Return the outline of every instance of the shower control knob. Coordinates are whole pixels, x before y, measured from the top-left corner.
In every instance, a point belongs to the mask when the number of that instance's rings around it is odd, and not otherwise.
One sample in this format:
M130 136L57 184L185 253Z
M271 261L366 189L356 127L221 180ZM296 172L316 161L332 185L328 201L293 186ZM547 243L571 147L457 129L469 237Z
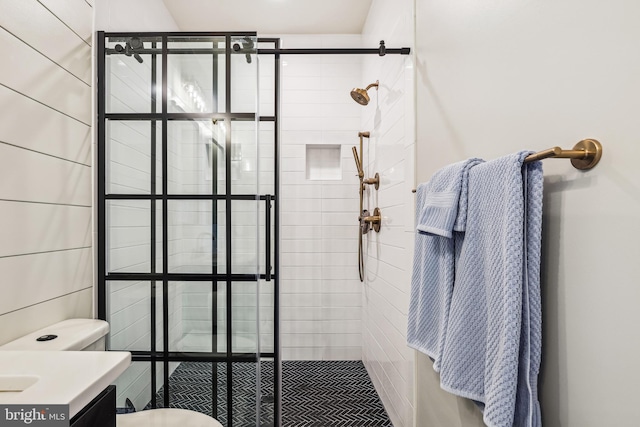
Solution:
M380 209L376 207L374 211L372 216L368 216L368 215L361 218L361 221L367 224L367 226L371 226L376 232L380 232L382 218Z
M363 210L362 215L358 218L360 225L360 231L362 235L364 235L368 233L371 227L369 222L365 221L365 218L369 217L369 211L367 210Z

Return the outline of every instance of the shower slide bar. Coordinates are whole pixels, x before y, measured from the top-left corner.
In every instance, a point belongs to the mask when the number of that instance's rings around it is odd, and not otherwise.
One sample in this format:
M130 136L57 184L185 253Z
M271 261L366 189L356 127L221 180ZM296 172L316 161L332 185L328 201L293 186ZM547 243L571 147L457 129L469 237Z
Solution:
M359 182L359 213L358 220L359 224L358 231L358 257L359 277L361 282L364 282L365 267L364 262L363 239L363 235L368 233L372 228L376 233L380 232L381 228L382 217L380 209L376 207L371 215L363 207L365 185L372 185L378 191L380 183L380 178L377 172L373 178L365 178L363 163L363 138L369 139L371 135L369 131L358 132L360 151L354 146L352 150L358 174ZM353 96L355 90L351 92L355 101L362 105L367 105L369 98L365 91L365 102L358 98L363 95ZM367 90L374 85L367 86ZM374 86L378 87L378 81ZM363 91L361 88L356 90Z
M579 142L570 150L565 150L556 146L530 155L525 158L524 162L528 163L549 158L566 158L571 159L571 163L576 169L583 170L587 170L591 169L597 165L601 158L603 149L601 143L594 139L586 139ZM412 189L412 193L416 193L416 189Z

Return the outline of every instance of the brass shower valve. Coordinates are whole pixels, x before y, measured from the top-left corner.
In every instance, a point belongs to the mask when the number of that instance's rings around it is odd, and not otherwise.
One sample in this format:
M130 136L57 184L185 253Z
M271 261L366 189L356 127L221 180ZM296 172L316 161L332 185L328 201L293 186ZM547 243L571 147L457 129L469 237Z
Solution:
M380 178L378 173L377 172L373 178L369 178L363 179L363 184L370 185L374 185L374 187L377 191L379 188L380 182Z
M377 206L374 210L374 211L372 216L365 216L361 218L362 222L371 224L374 231L379 232L381 228L381 224L382 218L381 211Z

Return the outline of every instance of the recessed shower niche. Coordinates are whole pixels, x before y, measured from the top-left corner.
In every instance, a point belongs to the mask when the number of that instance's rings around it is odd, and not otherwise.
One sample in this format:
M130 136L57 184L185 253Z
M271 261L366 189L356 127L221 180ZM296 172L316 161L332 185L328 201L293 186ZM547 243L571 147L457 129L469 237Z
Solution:
M306 144L306 180L342 180L341 155L341 145L314 144Z

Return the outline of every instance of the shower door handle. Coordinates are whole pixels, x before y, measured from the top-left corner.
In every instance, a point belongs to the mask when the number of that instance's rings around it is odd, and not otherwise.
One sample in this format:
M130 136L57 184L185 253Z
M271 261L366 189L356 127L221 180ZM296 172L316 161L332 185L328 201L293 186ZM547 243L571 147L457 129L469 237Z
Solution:
M271 281L271 212L272 202L271 204L272 196L270 195L266 195L265 198L266 203L265 208L265 228L266 226L265 235L265 281Z

